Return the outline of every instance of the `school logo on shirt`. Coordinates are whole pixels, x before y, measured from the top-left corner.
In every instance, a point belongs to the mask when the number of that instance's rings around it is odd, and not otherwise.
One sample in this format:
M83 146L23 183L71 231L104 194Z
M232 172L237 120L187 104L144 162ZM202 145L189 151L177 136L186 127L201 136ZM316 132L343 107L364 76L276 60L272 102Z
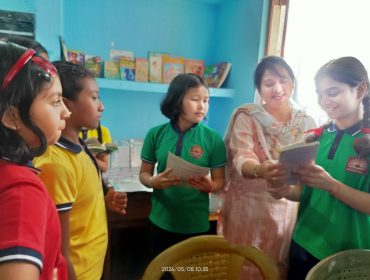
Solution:
M350 157L347 162L346 169L347 172L359 174L367 174L368 170L368 163L365 159L358 157Z
M197 145L193 146L192 146L190 150L190 154L193 158L198 159L200 159L203 155L203 150L201 146Z

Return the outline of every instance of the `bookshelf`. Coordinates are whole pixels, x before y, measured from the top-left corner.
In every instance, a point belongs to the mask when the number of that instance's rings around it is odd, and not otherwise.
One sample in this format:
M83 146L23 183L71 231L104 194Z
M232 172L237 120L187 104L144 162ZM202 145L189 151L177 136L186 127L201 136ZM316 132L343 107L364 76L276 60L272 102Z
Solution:
M107 89L127 92L146 93L166 93L168 89L168 84L153 83L133 82L134 81L117 80L101 78L97 78L98 85L102 89ZM218 98L233 98L234 94L234 90L225 88L210 88L210 93L211 97Z

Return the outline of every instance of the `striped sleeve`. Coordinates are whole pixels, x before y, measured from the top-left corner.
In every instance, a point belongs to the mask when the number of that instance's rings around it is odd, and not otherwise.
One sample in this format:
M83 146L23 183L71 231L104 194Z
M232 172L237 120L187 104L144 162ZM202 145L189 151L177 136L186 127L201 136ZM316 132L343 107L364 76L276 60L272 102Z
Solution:
M0 265L4 263L11 262L26 262L31 263L37 266L40 270L41 271L43 267L43 257L38 251L25 247L17 246L19 247L13 247L0 250Z
M1 223L0 238L0 264L11 262L27 262L36 265L41 271L43 267L44 243L46 234L47 214L46 208L49 200L47 192L40 182L31 182L19 181L1 190L0 197L0 219Z

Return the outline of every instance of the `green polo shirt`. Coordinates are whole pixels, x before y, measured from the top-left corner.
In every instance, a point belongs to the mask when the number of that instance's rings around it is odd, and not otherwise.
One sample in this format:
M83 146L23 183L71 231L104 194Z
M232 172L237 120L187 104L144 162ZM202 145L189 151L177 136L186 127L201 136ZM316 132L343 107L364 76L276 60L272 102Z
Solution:
M316 258L322 259L332 254L346 249L363 248L370 249L370 216L360 212L348 206L325 191L318 189L304 186L297 221L293 236L294 241L301 246ZM354 140L363 136L360 130L359 123L354 126L345 130L330 129L323 132L323 134L320 138L320 144L318 149L316 163L324 168L332 177L353 188L364 192L369 193L370 189L370 182L369 169L370 157L360 160L353 146Z
M142 160L153 164L158 163L156 172L160 173L165 170L169 151L179 156L190 163L205 167L214 168L218 168L224 166L226 161L226 150L222 139L218 133L202 124L198 124L185 132L181 132L169 122L150 129L145 138L141 154ZM178 233L191 234L204 232L209 229L209 197L207 193L201 192L188 186L174 186L163 190L154 189L152 197L152 206L149 218L156 225L168 231Z

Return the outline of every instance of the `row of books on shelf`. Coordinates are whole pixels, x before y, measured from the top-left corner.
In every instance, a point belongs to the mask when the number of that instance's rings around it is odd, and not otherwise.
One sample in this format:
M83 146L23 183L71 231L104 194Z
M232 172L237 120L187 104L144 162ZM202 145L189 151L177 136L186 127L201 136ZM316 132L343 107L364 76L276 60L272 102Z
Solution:
M82 52L68 49L62 43L63 58L70 62L83 65L93 73L97 77L103 77L109 79L118 79L130 81L162 83L170 83L174 77L182 73L193 73L205 79L209 87L213 87L217 88L221 87L230 71L231 63L225 62L216 63L205 67L203 60L189 59L182 57L177 57L166 54L154 52L149 52L147 58L134 57L133 51L119 50L110 50L110 59L102 62L100 56L88 55Z

